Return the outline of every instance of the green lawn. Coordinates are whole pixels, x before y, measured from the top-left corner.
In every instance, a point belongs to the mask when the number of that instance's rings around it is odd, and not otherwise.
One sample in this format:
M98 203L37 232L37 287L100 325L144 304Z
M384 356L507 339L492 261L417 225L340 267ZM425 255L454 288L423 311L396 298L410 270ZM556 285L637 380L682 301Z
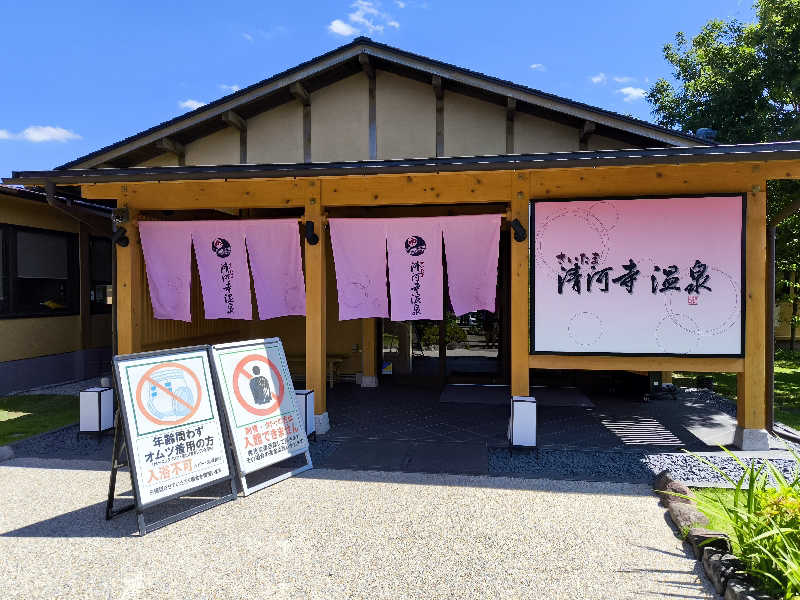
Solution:
M800 430L800 352L791 352L780 348L776 351L775 366L775 420ZM694 387L697 375L709 375L713 377L715 384L715 391L725 397L735 401L737 397L736 373L711 373L677 372L673 374L673 383L678 386Z
M0 398L0 445L21 440L36 434L49 431L78 422L79 418L79 400L77 396L52 395L20 395Z

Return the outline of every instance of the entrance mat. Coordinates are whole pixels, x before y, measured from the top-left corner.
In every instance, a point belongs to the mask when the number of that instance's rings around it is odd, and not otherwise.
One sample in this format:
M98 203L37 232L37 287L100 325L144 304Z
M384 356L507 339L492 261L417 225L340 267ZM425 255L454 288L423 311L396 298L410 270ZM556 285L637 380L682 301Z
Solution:
M447 403L472 404L504 405L506 406L510 405L510 394L509 387L505 385L458 384L450 384L445 386L440 396L440 402Z
M510 406L510 388L505 385L450 384L445 387L440 396L440 402L447 403L500 405ZM542 386L535 386L531 388L531 392L540 407L578 407L591 408L595 407L594 403L585 395L577 389L569 387L557 388Z
M488 474L488 450L485 443L428 443L374 440L343 442L331 455L314 463L317 468L371 470L461 474Z
M590 399L576 388L566 387L562 387L558 388L542 386L532 386L531 393L535 398L538 406L557 407L577 407L592 408L596 406Z

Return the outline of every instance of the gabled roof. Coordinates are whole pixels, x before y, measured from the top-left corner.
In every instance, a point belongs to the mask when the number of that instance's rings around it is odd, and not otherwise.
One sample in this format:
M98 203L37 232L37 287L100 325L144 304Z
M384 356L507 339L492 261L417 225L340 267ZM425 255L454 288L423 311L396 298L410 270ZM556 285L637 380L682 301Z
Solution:
M225 179L291 178L306 177L473 171L584 168L628 166L759 161L800 161L800 141L747 144L659 148L636 150L616 150L560 152L510 155L350 161L346 162L280 164L147 167L88 169L59 169L47 171L13 171L11 177L2 179L5 184L30 185L43 185L51 182L57 185L77 185L112 182L128 183ZM790 178L792 173L787 172L785 177Z
M167 136L184 144L227 127L221 117L226 111L234 110L245 119L293 99L288 86L300 81L308 91L312 92L338 80L361 71L358 55L367 54L376 69L391 71L421 81L430 82L433 76L439 76L446 89L479 97L505 106L508 97L516 100L518 110L580 127L586 120L597 124L596 133L629 141L633 146L648 147L668 145L709 144L707 140L672 130L644 121L412 53L379 43L365 37L358 37L348 44L184 114L62 165L57 169L88 168L103 164L114 166L132 166L163 152L155 147L155 142Z

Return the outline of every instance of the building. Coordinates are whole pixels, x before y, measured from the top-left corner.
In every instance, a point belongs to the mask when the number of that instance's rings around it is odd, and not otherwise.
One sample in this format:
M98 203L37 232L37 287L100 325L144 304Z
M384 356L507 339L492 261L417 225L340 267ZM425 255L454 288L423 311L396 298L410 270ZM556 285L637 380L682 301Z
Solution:
M117 324L119 353L261 337L280 336L291 359L316 393L319 427L326 424L326 383L331 372L357 375L363 386L377 385L383 354L383 323L377 318L338 321L336 275L326 223L328 218L358 217L396 218L495 213L503 214L496 314L498 371L513 395L529 395L530 369L657 372L677 370L728 371L740 373L739 442L743 447L763 447L769 425L765 385L766 180L800 176L797 143L725 146L379 44L364 37L200 108L47 172L16 171L7 183L50 187L51 191L79 185L84 199L117 202L116 220L130 244L117 247ZM741 250L728 257L738 265L730 278L734 310L728 328L741 328L741 338L722 352L699 352L668 346L657 352L621 352L606 350L536 351L530 328L545 309L532 298L530 238L537 239L536 222L530 211L537 201L621 198L702 198L693 204L721 195L737 198ZM194 273L191 322L153 318L137 224L145 220L267 218L296 217L311 229L303 242L307 316L260 320L203 319L201 294ZM406 357L421 333L404 330L387 334L398 341L394 360L413 375ZM446 330L439 327L439 372L446 375ZM657 223L641 223L644 229L657 234ZM651 271L641 275L649 288Z
M108 372L111 358L111 305L107 300L112 281L110 207L77 199L58 197L49 205L44 193L0 185L0 336L3 340L0 350L0 393L7 393L32 387L92 377Z

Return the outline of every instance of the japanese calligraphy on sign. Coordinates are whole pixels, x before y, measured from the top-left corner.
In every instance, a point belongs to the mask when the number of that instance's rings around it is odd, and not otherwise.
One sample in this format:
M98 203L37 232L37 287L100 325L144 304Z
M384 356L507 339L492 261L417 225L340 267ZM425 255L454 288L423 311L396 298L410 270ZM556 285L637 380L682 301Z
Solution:
M705 355L742 355L742 256L743 196L712 196L700 198L659 198L608 200L539 201L532 206L532 223L535 232L532 245L533 279L533 352Z
M278 337L265 340L257 340L212 346L212 355L219 378L223 401L227 415L240 472L244 475L309 450L303 423L295 404L295 393L282 345Z
M224 479L230 474L210 371L207 349L189 348L156 355L117 357L115 361L119 380L120 403L124 413L134 471L141 503L145 506L166 498Z

